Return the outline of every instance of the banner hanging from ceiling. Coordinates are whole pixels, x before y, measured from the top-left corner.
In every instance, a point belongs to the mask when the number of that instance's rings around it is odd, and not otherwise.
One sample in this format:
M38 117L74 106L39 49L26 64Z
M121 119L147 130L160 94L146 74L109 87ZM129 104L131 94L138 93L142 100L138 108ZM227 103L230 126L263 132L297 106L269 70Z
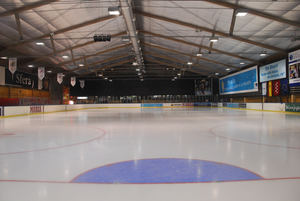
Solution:
M289 53L289 83L291 87L298 86L300 86L300 50L299 50Z
M259 76L261 84L263 82L264 82L272 80L276 80L286 78L286 61L285 59L274 63L263 66L262 65L259 69Z
M9 58L9 70L11 73L13 77L14 72L15 73L17 69L17 58Z
M74 87L76 84L76 77L71 77L70 81L72 86Z
M57 81L60 85L63 81L63 73L57 73Z
M84 88L85 84L85 80L79 80L80 83L80 87L83 88Z
M229 75L222 78L220 78L219 83L220 94L222 95L231 94L245 93L254 92L258 92L258 83L257 66L255 66L248 69Z
M38 76L39 80L43 80L43 79L45 76L45 68L43 67L39 67L38 70Z

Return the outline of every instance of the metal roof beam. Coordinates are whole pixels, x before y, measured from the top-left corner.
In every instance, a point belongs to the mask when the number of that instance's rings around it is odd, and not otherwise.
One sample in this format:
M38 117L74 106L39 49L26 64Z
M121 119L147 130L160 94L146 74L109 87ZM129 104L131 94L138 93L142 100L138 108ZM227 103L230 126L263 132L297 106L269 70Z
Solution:
M58 64L60 66L68 64L73 62L73 63L77 61L82 60L82 59L85 60L88 58L100 55L101 54L102 54L116 50L127 47L131 45L129 42L128 44L126 44L118 46L108 49L100 51L90 55L86 55L81 57L71 59L71 60L63 62Z
M133 59L129 59L127 60L122 61L109 65L108 65L102 68L98 69L98 68L96 69L92 72L90 72L82 74L80 75L87 75L93 73L97 73L102 70L105 69L110 68L121 65L127 63L133 62L135 60Z
M47 5L51 3L59 1L60 0L43 0L41 1L36 2L29 4L25 5L11 10L5 11L1 13L0 12L0 17L8 16L11 15L23 12L29 10L33 10L31 9L37 8L42 6Z
M290 20L277 16L264 12L251 8L248 7L235 4L219 0L202 0L204 1L221 6L233 9L240 9L247 10L247 12L253 15L265 18L271 20L286 24L300 28L300 24L299 21L296 21Z
M140 15L167 22L195 29L203 30L203 31L211 33L228 38L238 41L246 43L260 47L271 50L284 53L288 53L285 50L266 44L254 41L244 38L237 36L232 36L227 33L215 30L202 26L196 25L189 23L181 21L174 19L169 18L162 16L157 15L145 12L139 10L135 10L135 14L136 13Z
M122 54L122 55L115 56L102 60L98 61L88 64L85 66L76 68L69 71L69 72L73 72L78 70L87 69L92 66L95 66L96 65L105 63L119 59L124 58L129 56L127 52L126 54Z
M182 65L186 65L185 66L187 65L184 61L176 59L172 57L170 57L160 54L149 51L145 51L145 54L149 54L155 57L157 57L168 60L172 61L176 63L178 63ZM193 66L198 67L200 68L196 70L205 71L208 73L211 71L207 70L210 68L202 65L197 64L193 64ZM191 68L187 68L185 69L189 69ZM218 72L220 72L219 70Z
M197 59L205 61L211 63L217 64L228 67L236 69L238 69L237 67L229 65L224 63L209 59L202 57L198 57L200 56L193 55L183 52L178 51L173 49L171 49L161 46L155 44L145 43L147 42L142 42L142 44L149 47L153 47L159 49L169 52L182 55L194 58L198 58Z
M37 37L25 40L22 41L8 46L3 50L0 53L8 49L15 48L20 46L25 45L29 43L49 37L50 34L55 35L61 34L66 32L70 31L87 26L97 23L105 21L111 19L112 19L116 16L104 16L106 17L101 17L87 21L67 27L42 35Z
M163 35L147 31L142 30L138 31L141 33L148 34L153 36L162 38L173 41L179 43L185 44L187 45L196 47L205 49L209 51L210 49L210 47L193 43L178 39ZM259 62L253 59L248 58L241 56L240 56L236 54L225 51L219 50L220 49L211 48L212 51L229 56L237 58L244 60L246 60L250 61L254 63L258 63Z

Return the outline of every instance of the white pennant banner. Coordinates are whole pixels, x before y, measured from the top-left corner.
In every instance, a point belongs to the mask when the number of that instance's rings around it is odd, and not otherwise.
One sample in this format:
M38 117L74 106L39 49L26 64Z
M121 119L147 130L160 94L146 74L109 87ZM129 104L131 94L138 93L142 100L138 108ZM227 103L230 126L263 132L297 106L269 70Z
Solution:
M80 83L80 87L83 88L84 88L85 84L85 80L79 80Z
M71 85L74 87L76 83L76 77L71 77Z
M43 80L43 79L45 76L45 67L39 67L38 70L38 76L39 80Z
M9 58L9 70L12 74L12 77L13 75L17 69L17 58Z
M57 73L57 81L60 85L63 81L63 73Z

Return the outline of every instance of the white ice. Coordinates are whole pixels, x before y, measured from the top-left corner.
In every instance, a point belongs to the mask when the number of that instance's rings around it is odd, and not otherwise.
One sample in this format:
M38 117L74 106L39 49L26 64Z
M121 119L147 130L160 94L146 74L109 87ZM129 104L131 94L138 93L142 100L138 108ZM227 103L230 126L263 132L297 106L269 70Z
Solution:
M139 109L118 109L96 109L0 119L0 201L124 201L152 201L156 200L167 201L189 201L200 200L207 201L211 200L226 201L300 201L300 115L215 108ZM129 160L145 159L148 158L181 158L207 160L226 163L243 168L263 176L266 180L252 181L212 183L182 184L80 184L68 183L76 176L90 169L111 163Z

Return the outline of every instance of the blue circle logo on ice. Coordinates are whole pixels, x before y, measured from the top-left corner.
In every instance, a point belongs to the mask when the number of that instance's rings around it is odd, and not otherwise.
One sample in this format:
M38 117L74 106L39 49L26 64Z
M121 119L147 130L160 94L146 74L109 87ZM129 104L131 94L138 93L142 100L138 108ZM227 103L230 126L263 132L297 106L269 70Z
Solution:
M156 159L145 159L120 162L99 167L88 171L78 176L71 181L74 183L107 183L114 184L112 183L131 184L144 184L167 183L190 183L213 182L235 181L254 180L259 180L264 178L248 170L227 164L203 160L195 160L176 158L158 158Z

